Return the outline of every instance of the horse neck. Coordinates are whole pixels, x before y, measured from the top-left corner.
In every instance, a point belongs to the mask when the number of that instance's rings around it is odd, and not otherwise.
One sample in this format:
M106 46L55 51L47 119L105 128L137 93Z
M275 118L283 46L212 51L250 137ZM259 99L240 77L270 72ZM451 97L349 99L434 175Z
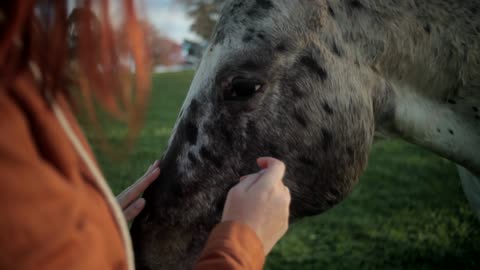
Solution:
M445 0L445 4L439 4L437 0L433 6L432 0L420 1L401 1L369 0L362 2L362 6L351 8L338 6L339 13L336 19L338 29L344 42L349 45L352 56L359 62L370 67L381 76L391 81L409 85L427 96L444 97L450 95L449 91L457 87L462 79L458 73L465 61L468 50L480 50L479 43L474 41L475 36L470 34L476 26L466 14L475 8L464 4L460 7L455 7L455 1ZM480 7L480 4L472 3L469 5Z

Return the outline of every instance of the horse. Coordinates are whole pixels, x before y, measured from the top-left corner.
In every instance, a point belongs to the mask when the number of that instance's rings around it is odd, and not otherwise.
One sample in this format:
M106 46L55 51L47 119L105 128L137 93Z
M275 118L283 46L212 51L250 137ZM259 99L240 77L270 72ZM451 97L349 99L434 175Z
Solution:
M219 20L182 107L161 163L162 174L145 193L146 208L134 222L131 230L138 269L187 269L192 266L214 225L220 221L227 191L237 183L240 176L256 171L255 159L260 156L272 156L285 162L287 170L284 180L292 195L290 222L294 222L303 217L320 214L342 201L352 190L366 166L370 149L376 137L396 137L428 149L458 164L463 186L476 213L480 215L480 2L471 0L229 0L223 6Z

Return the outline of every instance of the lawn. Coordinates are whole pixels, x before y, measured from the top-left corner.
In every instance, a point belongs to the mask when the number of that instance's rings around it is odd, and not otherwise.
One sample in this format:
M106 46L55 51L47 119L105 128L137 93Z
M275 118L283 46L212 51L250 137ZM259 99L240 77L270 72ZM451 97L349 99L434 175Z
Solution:
M415 146L398 141L384 141L378 143L373 147L368 168L352 194L345 201L335 208L320 216L305 219L291 226L289 232L269 256L266 269L427 269L480 269L480 223L473 215L464 196L454 165L449 162ZM145 126L133 150L122 160L99 153L99 161L115 193L119 192L137 178L163 152L172 127L193 75L191 72L154 75L152 95ZM112 126L107 133L109 139L117 149L122 149L118 143L122 133L120 128ZM90 136L95 145L96 141Z

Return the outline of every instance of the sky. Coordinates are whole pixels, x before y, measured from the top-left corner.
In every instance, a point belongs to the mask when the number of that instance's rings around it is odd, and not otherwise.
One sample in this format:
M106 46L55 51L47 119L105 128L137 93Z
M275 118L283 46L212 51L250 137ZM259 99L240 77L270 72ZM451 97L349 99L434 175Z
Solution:
M200 39L196 34L189 30L192 23L192 19L188 15L185 10L185 8L174 0L143 0L144 2L147 18L161 33L179 43L180 43L185 39L189 39L199 41Z

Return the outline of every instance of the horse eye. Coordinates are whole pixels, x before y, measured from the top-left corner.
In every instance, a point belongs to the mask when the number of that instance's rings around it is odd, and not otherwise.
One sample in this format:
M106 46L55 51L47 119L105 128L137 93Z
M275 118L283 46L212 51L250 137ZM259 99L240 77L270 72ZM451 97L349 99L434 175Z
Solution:
M234 98L241 99L245 99L250 97L262 89L262 84L257 81L253 81L248 79L241 78L237 78L232 81L229 96L229 98L236 99Z

